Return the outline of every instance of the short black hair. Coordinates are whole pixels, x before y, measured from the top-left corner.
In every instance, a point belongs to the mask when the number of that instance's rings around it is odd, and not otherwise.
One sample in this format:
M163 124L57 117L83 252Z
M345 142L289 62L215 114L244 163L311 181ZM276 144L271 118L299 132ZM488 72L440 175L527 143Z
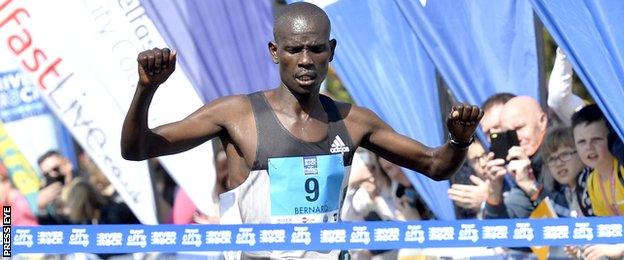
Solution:
M506 103L513 98L517 96L516 95L511 93L506 92L502 92L493 95L486 99L481 106L481 109L485 111L494 106L497 105L501 104L501 105Z
M584 107L578 111L573 114L571 118L572 129L581 124L587 125L598 121L602 120L606 123L604 115L596 104L592 104Z
M50 150L48 151L42 155L37 159L37 164L39 165L45 160L50 157L55 156L63 157L63 156L59 151L55 150Z

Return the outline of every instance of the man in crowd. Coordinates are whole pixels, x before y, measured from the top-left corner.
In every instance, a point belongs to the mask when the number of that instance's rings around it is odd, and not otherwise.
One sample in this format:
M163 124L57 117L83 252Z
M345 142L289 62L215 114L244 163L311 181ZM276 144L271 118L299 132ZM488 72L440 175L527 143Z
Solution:
M503 108L506 103L511 99L515 97L515 95L510 93L498 93L491 96L482 104L481 108L484 113L483 117L481 121L481 128L488 139L491 133L500 132L500 115Z
M45 185L49 185L55 182L58 182L63 185L70 183L75 176L74 166L70 160L57 151L51 150L40 156L37 161L46 183Z
M330 38L330 21L323 10L309 3L297 3L285 6L276 17L274 25L274 40L267 45L274 63L279 64L281 83L276 89L245 95L224 97L209 103L182 120L150 129L147 123L148 108L157 87L169 77L175 68L176 52L165 49L153 49L139 54L139 80L136 91L123 125L121 145L124 159L138 160L185 151L213 138L220 136L227 154L229 191L221 195L221 220L225 223L290 223L338 221L338 212L343 199L352 157L357 147L361 146L396 164L421 172L436 180L445 180L461 166L482 113L478 107L466 105L454 106L447 120L449 140L441 147L431 148L397 133L370 110L357 106L338 102L319 94L320 86L326 75L329 63L333 58L336 40ZM339 252L308 252L265 252L245 253L245 257L305 257L318 258L337 257ZM322 212L313 211L320 207Z
M57 151L51 150L40 156L37 161L40 169L44 178L44 186L40 189L38 200L39 208L38 219L40 224L68 224L69 222L68 218L60 211L59 199L62 189L73 180L76 174L74 166L70 160Z
M467 210L471 210L480 214L483 206L489 195L490 181L484 176L485 172L485 166L487 153L479 142L475 142L470 147L468 154L468 164L475 172L477 176L469 176L470 184L466 182L463 184L454 183L448 191L449 197L457 206ZM501 131L500 120L500 115L505 104L516 95L509 93L498 93L489 97L481 106L484 114L480 125L488 140L491 133L496 133Z
M500 124L501 130L512 130L516 132L520 146L511 147L508 152L507 158L494 159L494 154L490 153L486 158L486 175L490 180L491 191L486 204L485 216L491 218L523 218L528 217L542 197L543 186L537 180L542 165L541 158L536 154L546 133L548 120L546 115L541 108L539 104L534 98L526 96L519 96L508 101L500 112ZM510 188L507 196L503 197L504 181L508 172L514 181L506 183Z

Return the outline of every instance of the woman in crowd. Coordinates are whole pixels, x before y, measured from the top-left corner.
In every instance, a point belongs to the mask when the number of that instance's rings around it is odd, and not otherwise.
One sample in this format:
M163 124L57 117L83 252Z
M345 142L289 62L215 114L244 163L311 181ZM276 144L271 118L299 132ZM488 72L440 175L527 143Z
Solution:
M65 188L62 194L62 199L64 207L64 213L67 214L72 222L78 224L141 224L126 204L114 202L103 196L87 181L81 178L76 178L71 182L69 186Z

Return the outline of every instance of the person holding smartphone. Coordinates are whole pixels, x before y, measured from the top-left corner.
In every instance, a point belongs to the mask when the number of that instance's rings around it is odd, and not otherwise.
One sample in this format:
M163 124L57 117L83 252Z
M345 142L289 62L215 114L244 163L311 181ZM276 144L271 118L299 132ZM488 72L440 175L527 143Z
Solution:
M537 180L542 164L541 159L537 154L547 129L548 119L538 102L534 98L526 96L518 96L508 101L504 106L500 115L500 125L503 132L491 133L503 136L508 147L507 154L500 154L497 159L494 152L490 152L485 159L485 177L490 180L490 190L485 209L485 218L524 218L529 216L542 197L543 186ZM505 177L509 173L511 181L505 185ZM502 196L504 188L509 191L505 197ZM514 135L518 137L514 141Z

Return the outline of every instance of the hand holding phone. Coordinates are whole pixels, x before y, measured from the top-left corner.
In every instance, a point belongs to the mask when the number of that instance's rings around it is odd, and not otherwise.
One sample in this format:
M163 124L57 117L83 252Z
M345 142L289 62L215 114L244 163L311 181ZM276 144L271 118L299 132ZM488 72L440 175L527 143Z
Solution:
M517 134L515 130L509 130L503 132L490 134L490 138L491 142L490 151L494 153L494 159L506 159L509 149L514 146L519 146L519 140Z

